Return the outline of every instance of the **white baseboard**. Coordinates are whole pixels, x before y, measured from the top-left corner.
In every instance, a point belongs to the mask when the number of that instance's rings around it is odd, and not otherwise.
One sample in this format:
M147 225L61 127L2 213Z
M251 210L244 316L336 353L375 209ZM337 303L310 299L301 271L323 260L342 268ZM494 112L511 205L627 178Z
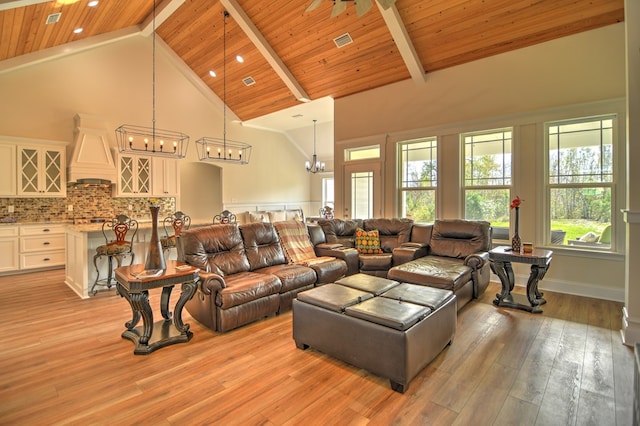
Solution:
M606 287L593 286L593 285L569 281L544 279L539 283L539 287L542 291L546 290L560 293L620 302L624 303L625 299L625 288L614 289ZM525 287L529 276L516 275L515 280L517 287ZM499 279L493 276L491 281L501 285Z

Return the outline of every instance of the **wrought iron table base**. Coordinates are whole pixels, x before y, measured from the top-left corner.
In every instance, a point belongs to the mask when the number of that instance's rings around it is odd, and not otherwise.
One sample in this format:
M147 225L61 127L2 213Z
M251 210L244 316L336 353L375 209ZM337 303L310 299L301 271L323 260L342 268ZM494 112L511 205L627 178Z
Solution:
M502 287L501 293L496 294L496 298L493 302L496 306L513 308L525 310L534 313L542 313L541 305L545 305L546 301L543 297L543 293L539 291L538 286L539 281L543 279L551 263L551 252L545 252L543 256L533 257L502 252L498 251L504 248L499 247L490 252L491 268L494 273L499 277ZM512 294L515 280L512 265L512 261L526 263L531 263L531 270L526 287L526 295Z
M117 269L117 289L119 294L127 300L132 310L132 319L125 323L126 330L121 335L135 343L134 354L149 354L158 349L172 344L188 342L192 337L193 333L189 330L190 326L182 322L182 311L186 302L194 296L197 288L198 270L194 268L189 274L167 274L157 279L141 281L134 279L127 281L128 267ZM149 293L148 289L162 287L160 306L162 319L154 322L152 309L149 302ZM181 283L181 293L176 303L173 314L169 309L170 298L174 285ZM133 284L138 284L132 291ZM143 323L138 326L141 318ZM121 270L127 270L126 274Z

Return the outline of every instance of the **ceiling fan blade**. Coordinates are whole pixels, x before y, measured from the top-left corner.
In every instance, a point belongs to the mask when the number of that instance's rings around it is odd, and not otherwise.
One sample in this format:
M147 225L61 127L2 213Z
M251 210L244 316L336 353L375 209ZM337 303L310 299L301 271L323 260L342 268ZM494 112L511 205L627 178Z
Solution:
M355 3L356 12L358 17L360 17L370 10L373 5L372 0L356 0Z
M337 0L334 5L332 9L331 17L334 17L346 10L346 2L345 2L341 0Z
M322 2L322 0L313 0L311 4L305 9L305 12L308 12L313 10L317 8Z
M389 9L395 2L397 0L378 0L378 1L380 5L385 10Z

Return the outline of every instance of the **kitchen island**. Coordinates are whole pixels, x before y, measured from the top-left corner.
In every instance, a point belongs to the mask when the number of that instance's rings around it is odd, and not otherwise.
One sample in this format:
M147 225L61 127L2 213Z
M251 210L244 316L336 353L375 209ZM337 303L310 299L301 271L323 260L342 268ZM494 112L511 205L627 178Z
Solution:
M93 260L96 253L96 248L100 245L105 244L105 239L102 230L102 223L92 224L67 225L65 234L66 246L66 253L65 284L82 298L89 298L91 288L96 279L96 271ZM146 260L146 254L151 237L152 223L148 221L139 221L139 227L133 240L134 264L144 264ZM98 260L98 267L101 279L106 277L108 268L106 256ZM167 252L166 260L177 260L177 254L175 248ZM164 235L164 231L159 223L159 232L161 239ZM192 224L191 227L209 225L209 223ZM129 265L130 258L125 258L123 266Z

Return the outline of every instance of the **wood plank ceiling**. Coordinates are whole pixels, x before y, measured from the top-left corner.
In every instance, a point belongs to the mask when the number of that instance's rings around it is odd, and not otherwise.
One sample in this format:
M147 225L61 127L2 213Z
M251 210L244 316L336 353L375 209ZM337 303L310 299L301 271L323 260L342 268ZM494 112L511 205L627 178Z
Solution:
M327 96L338 98L410 78L418 84L428 84L430 72L614 23L624 21L624 0L397 0L395 6L385 12L375 6L362 17L357 17L353 3L348 4L345 13L330 18L333 1L326 0L316 10L304 12L311 0L166 0L156 5L157 34L218 97L226 99L228 107L243 121L299 104L301 98L316 99ZM42 1L0 1L0 63L25 56L27 62L30 56L73 42L88 42L127 30L140 31L149 27L154 8L153 0L103 0L95 7L87 7L88 0ZM226 27L226 79L223 70L224 9L230 12ZM333 39L348 32L354 42L338 49ZM48 14L62 12L59 23L45 25ZM417 76L411 69L412 57L420 69ZM247 87L242 80L251 76L256 83ZM237 53L244 57L244 64L234 60ZM409 47L409 57L402 47L403 40ZM83 27L83 33L73 34L75 27ZM217 77L210 77L209 70L215 70ZM226 80L226 97L223 89Z

